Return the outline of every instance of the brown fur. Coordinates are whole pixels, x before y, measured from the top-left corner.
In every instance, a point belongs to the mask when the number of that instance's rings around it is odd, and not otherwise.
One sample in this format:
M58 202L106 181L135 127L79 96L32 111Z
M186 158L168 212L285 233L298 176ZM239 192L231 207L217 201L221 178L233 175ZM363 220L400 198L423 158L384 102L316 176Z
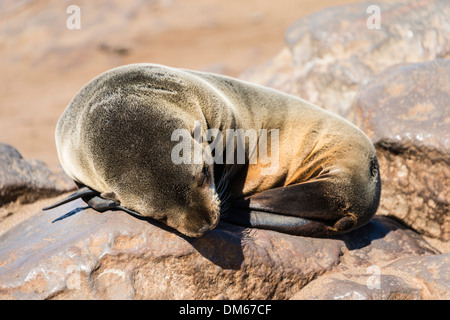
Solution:
M137 64L117 68L100 75L85 86L72 101L59 120L56 131L56 141L61 164L65 170L75 181L116 199L123 206L162 221L188 236L199 236L216 225L219 219L220 202L217 198L215 172L217 165L174 165L170 157L172 148L178 143L170 140L174 129L186 128L193 133L195 121L200 121L203 129L216 128L223 131L227 129L279 129L279 168L275 175L261 175L262 164L227 165L230 191L238 209L246 208L252 212L260 211L283 215L312 219L311 227L292 229L275 226L271 229L298 234L321 236L349 230L366 223L374 214L379 203L380 185L375 150L366 136L351 123L303 100L274 90L228 77L150 64ZM257 227L272 227L256 223L248 223Z

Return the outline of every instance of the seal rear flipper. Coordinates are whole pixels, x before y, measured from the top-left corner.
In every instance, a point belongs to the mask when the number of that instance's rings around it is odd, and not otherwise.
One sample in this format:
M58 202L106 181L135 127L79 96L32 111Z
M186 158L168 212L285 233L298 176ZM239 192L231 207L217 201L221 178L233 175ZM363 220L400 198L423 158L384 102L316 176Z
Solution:
M141 217L143 216L139 213L133 210L125 208L126 207L121 206L114 200L109 199L105 199L99 196L95 196L89 199L85 199L86 202L89 206L98 211L101 212L108 210L121 210L126 212L132 215Z
M43 208L42 210L48 210L52 209L69 202L77 199L87 197L94 196L99 194L100 193L86 186L79 188L75 193L74 193L63 199L49 206Z
M49 210L77 199L81 198L92 208L97 211L102 212L108 210L121 210L126 212L132 215L142 217L141 214L133 210L131 210L119 205L116 200L102 198L99 192L90 188L86 186L82 186L79 190L65 198L49 206L43 208L42 210Z

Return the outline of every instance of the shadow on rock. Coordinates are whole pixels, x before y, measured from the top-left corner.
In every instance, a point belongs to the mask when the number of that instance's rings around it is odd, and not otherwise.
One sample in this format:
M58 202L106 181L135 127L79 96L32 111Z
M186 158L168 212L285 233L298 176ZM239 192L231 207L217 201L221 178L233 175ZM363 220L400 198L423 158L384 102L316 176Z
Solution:
M133 216L136 220L144 221L151 225L161 229L185 240L199 253L211 262L225 269L231 269L235 270L239 269L244 258L242 250L246 236L248 233L248 229L223 222L220 222L218 226L200 238L192 238L184 235L163 223L151 218ZM78 206L69 210L51 222L54 223L64 220L78 213L82 213L91 206ZM108 214L107 212L102 214Z
M370 245L372 241L384 238L387 234L393 231L400 229L407 229L399 223L388 218L383 217L379 216L375 216L369 223L351 232L337 236L331 238L344 241L346 245L349 250L361 249Z
M223 222L220 222L216 228L208 232L202 238L190 238L178 233L178 234L192 245L197 252L214 264L224 269L239 270L244 259L243 250L245 240L246 241L248 233L248 229Z

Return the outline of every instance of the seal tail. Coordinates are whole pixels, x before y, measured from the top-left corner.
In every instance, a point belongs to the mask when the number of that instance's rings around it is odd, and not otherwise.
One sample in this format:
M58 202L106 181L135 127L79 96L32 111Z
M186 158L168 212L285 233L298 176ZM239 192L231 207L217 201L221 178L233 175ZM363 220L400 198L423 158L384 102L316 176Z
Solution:
M49 210L57 207L79 198L90 196L94 196L99 194L100 193L86 186L79 188L75 193L74 193L63 199L49 206L43 208L42 210Z

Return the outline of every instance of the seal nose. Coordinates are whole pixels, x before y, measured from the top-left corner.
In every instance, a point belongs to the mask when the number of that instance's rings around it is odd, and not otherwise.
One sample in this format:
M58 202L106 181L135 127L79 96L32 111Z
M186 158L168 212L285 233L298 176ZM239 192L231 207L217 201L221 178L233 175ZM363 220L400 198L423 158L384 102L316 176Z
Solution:
M203 227L202 227L197 231L202 234L210 230L211 229L211 225L207 224L204 224Z
M185 228L187 227L181 228L176 228L177 230L186 235L190 237L199 237L203 236L206 232L214 228L214 225L211 224L207 222L203 222L201 226L198 228Z
M203 234L208 231L216 227L219 221L219 215L215 214L215 212L214 211L205 217L202 224L198 230L199 235L200 234Z

